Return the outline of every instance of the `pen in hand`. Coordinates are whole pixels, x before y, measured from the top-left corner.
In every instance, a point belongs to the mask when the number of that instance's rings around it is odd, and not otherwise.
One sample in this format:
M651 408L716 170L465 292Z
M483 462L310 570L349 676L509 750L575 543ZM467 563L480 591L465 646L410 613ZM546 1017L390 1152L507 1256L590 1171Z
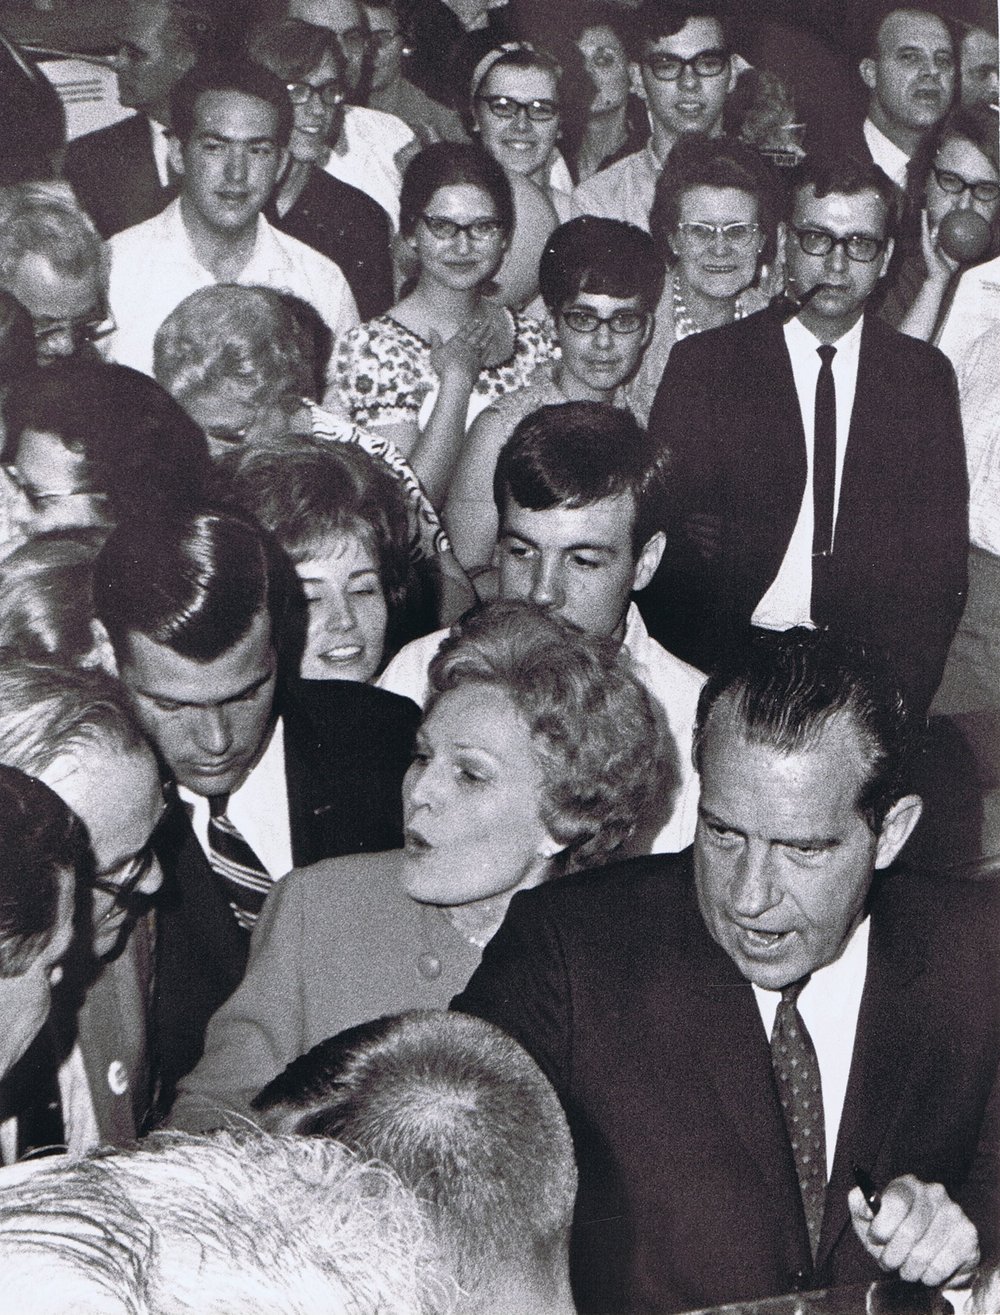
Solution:
M878 1214L881 1206L881 1194L876 1188L870 1174L861 1166L853 1164L852 1171L855 1181L862 1193L866 1203L874 1216Z

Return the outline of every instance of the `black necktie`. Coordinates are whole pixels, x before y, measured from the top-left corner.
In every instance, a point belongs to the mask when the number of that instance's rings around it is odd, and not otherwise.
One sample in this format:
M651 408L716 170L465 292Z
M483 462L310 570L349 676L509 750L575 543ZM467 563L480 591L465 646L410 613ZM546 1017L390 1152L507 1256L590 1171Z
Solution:
M253 928L273 881L259 857L227 815L229 795L223 794L209 798L208 841L211 865L224 884L231 908L240 927L248 931Z
M814 522L812 555L812 620L818 624L821 620L818 604L833 549L836 454L836 397L832 363L837 348L827 343L817 348L821 361L816 389L814 419L813 486Z
M816 1256L823 1215L826 1189L826 1160L824 1119L820 1071L813 1043L797 1008L797 999L806 983L807 978L787 986L782 990L771 1039L772 1062L780 1100L796 1166L813 1257Z

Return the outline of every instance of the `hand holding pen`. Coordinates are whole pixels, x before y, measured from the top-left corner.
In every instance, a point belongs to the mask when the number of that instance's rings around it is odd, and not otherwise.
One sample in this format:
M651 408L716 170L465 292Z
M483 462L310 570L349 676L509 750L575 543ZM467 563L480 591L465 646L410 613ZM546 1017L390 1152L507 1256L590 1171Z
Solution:
M855 1232L862 1244L884 1270L898 1273L903 1280L936 1286L973 1272L980 1260L977 1229L940 1183L925 1183L909 1174L894 1178L880 1193L867 1172L855 1165L856 1185L847 1198Z

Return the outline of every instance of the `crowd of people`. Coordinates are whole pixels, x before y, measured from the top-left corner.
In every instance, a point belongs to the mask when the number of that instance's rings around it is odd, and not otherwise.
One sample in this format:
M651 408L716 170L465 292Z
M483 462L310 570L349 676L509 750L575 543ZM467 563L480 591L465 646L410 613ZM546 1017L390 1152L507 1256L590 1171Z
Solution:
M969 1312L1000 1309L1000 149L996 15L976 0L804 5L798 21L709 0L127 0L115 69L125 119L69 141L54 92L23 51L0 45L0 96L17 126L0 149L0 1256L18 1312L476 1315L672 1312L873 1281L959 1290Z

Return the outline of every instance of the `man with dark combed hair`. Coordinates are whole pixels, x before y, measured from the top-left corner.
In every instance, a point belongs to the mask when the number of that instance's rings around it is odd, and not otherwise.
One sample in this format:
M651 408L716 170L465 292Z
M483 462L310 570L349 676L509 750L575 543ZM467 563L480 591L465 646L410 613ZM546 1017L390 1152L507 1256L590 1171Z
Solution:
M447 1270L460 1286L467 1303L458 1307L485 1315L570 1315L574 1308L569 1286L568 1245L576 1186L576 1171L569 1129L552 1087L530 1056L504 1033L480 1019L428 1011L414 1011L359 1024L313 1047L264 1088L253 1104L266 1128L275 1132L334 1137L361 1154L384 1163L433 1208L432 1218Z
M646 594L643 611L653 634L677 655L707 670L744 642L751 628L778 630L809 623L864 640L889 652L914 703L926 709L936 688L963 605L966 583L968 484L954 371L939 349L889 328L869 307L893 255L895 190L878 167L847 155L806 160L790 191L785 248L789 295L758 315L675 344L650 414L650 433L671 455L666 517L671 536L663 567Z
M413 704L367 685L348 681L301 681L278 694L279 647L295 615L283 566L254 522L232 513L203 510L157 522L123 525L111 535L95 564L95 599L125 688L175 790L156 842L166 882L158 924L159 1029L162 1099L168 1106L176 1081L199 1060L207 1020L239 982L247 961L250 934L268 889L292 867L347 853L392 848L402 842L401 788L418 716Z
M989 883L951 882L892 869L921 814L921 801L909 788L910 715L901 691L877 657L824 632L801 630L760 637L748 653L708 679L700 701L695 741L702 790L694 846L680 855L639 859L518 894L456 1007L499 1024L527 1048L557 1089L574 1133L581 1182L573 1233L575 1293L584 1310L668 1312L873 1280L886 1271L930 1287L967 1277L981 1261L997 1260L1000 1184L997 1084L1000 1066L1000 899Z

